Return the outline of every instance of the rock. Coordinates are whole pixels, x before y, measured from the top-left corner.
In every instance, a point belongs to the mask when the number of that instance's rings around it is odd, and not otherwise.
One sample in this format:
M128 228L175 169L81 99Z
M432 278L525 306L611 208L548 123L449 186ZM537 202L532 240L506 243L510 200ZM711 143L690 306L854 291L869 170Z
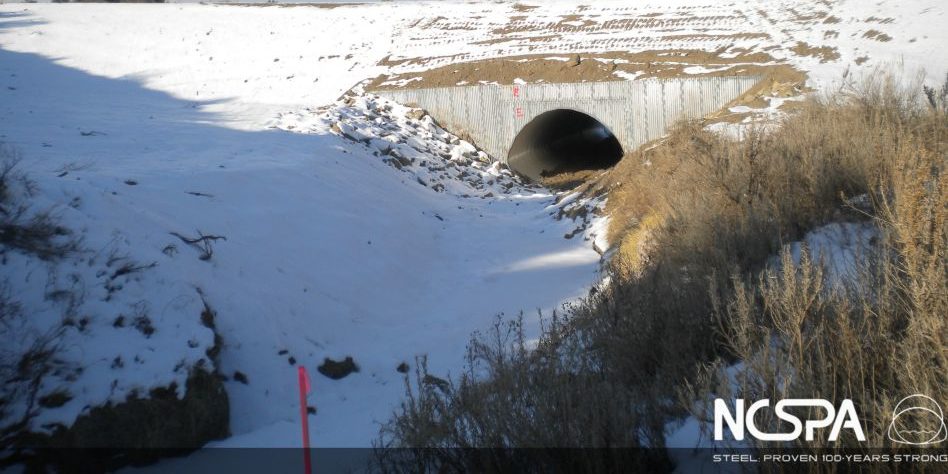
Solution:
M401 165L406 167L411 165L412 163L411 159L408 158L400 155L393 151L391 154Z
M417 120L421 120L426 114L426 112L422 109L411 109L406 115L408 118Z
M243 373L239 371L235 371L233 375L234 380L238 382L242 383L246 385L250 383L249 382L247 376Z
M354 372L358 372L359 368L354 362L352 357L347 356L343 361L335 361L329 358L325 358L323 364L317 367L318 372L327 377L334 380L339 380L349 375Z

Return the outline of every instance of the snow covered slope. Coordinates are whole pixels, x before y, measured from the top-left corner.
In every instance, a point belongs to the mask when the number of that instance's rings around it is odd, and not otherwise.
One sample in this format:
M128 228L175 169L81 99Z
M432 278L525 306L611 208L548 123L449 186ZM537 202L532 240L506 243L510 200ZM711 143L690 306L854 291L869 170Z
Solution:
M76 344L101 344L113 335L115 315L143 302L160 313L153 338L124 339L108 352L78 350L70 356L90 368L74 386L87 388L43 420L66 423L95 404L122 400L130 391L180 381L173 354L195 337L197 346L180 353L192 365L201 359L210 336L195 318L201 308L198 287L217 314L217 328L224 341L220 369L227 375L234 437L220 445L296 445L296 364L305 364L314 378L314 443L319 446L366 446L403 392L397 364L430 353L434 374L458 368L470 332L487 326L496 313L549 308L581 294L596 280L599 257L590 242L601 218L571 240L563 237L588 223L555 220L554 195L522 184L502 170L482 163L474 148L406 109L368 96L336 101L356 83L381 74L406 73L460 61L516 54L558 54L580 51L720 49L723 55L766 51L765 62L787 62L810 72L814 85L827 87L847 70L871 71L878 63L903 61L907 72L924 65L933 78L946 72L944 7L934 0L863 2L738 1L731 3L674 1L651 5L548 3L533 8L512 3L388 3L330 8L191 5L0 5L0 139L23 153L22 169L37 182L41 205L56 205L64 224L80 232L93 255L115 253L153 267L137 272L126 296L110 305L89 302L90 331L76 336ZM23 261L0 268L17 286L26 307L44 307L45 263ZM336 382L311 371L326 358L353 357L361 371ZM192 238L201 233L223 236L207 260L171 232ZM118 354L148 361L136 370L110 367ZM98 292L102 284L94 272L82 276ZM115 378L123 381L119 390L103 390Z
M130 391L182 381L172 370L179 357L186 357L189 337L207 341L209 332L199 324L199 288L217 314L217 328L225 344L220 360L232 406L231 430L236 435L297 419L296 364L305 364L314 377L314 444L321 446L365 446L376 436L377 424L388 416L403 391L398 365L430 353L435 372L444 374L459 363L470 332L484 328L496 314L555 307L595 281L599 256L583 238L564 239L579 224L554 220L551 194L520 185L508 172L476 163L472 147L423 120L408 119L409 109L392 105L392 129L409 139L402 156L416 161L400 171L374 148L331 133L329 120L368 133L378 129L368 116L336 121L331 114L371 109L364 104L340 104L307 117L325 125L324 129L284 131L266 127L296 128L286 115L248 115L237 127L229 117L206 110L207 103L148 88L117 71L105 76L89 74L39 55L12 51L0 49L3 99L0 103L0 138L23 152L22 167L38 185L44 204L55 204L64 225L79 231L88 247L107 255L113 245L136 262L157 265L137 273L135 294L110 306L94 297L85 308L92 320L89 329L69 342L98 347L69 355L88 369L69 386L74 400L37 421L67 423L96 404L122 401ZM138 347L124 347L112 326L117 314L140 302L158 310L153 338L127 339ZM17 287L37 290L18 294L29 309L44 305L42 262L33 261L33 273L9 264L3 270ZM335 382L314 372L325 357L339 359L352 355L361 371ZM469 179L420 166L424 159L449 161L431 152L441 146L468 171ZM3 34L22 34L20 27L59 31L34 16L4 17ZM171 232L194 238L200 233L227 237L213 243L213 256L207 260ZM118 355L170 362L112 368L109 363ZM108 56L74 58L70 61L122 71ZM350 79L330 72L319 81L333 82L332 99ZM272 443L293 445L299 438L294 424ZM179 71L154 59L148 67ZM112 379L122 379L121 390L108 390ZM201 91L205 77L188 84ZM246 385L233 377L238 371L246 375ZM207 343L191 350L200 358ZM299 61L293 67L302 76L306 70ZM247 129L255 120L268 125ZM85 282L99 291L91 275Z
M717 60L740 58L740 63L759 64L789 63L809 72L812 86L831 87L847 70L854 74L870 73L880 65L902 67L908 75L923 69L940 81L948 68L948 58L941 47L947 42L945 4L936 0L882 1L836 0L742 0L723 2L692 0L671 0L644 2L521 2L509 4L477 3L451 8L440 7L414 19L408 28L400 28L395 35L396 44L386 62L399 74L448 64L502 56L616 52L633 53L653 52L649 67L665 62L693 63L697 52L713 53ZM705 73L719 64L712 64L712 68L697 66L684 73Z

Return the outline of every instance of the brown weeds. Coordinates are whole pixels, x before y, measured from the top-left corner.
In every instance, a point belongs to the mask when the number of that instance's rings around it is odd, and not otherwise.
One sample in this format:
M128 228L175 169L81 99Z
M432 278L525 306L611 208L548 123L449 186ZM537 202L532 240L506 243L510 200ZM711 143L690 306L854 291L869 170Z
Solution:
M610 238L616 248L609 270L611 281L549 322L534 350L524 343L521 326L473 337L467 371L447 386L426 385L423 364L414 384L407 378L408 398L384 430L380 445L404 447L663 447L666 423L690 413L698 401L733 393L722 369L744 361L739 391L747 398L852 398L863 414L872 446L888 445L883 435L895 403L903 396L921 392L942 401L948 400L948 328L944 319L948 312L948 204L944 174L948 136L948 116L937 106L925 107L921 94L882 80L823 99L813 99L773 130L747 129L738 140L708 132L698 123L680 124L666 140L628 156L598 183L609 192ZM804 248L796 262L784 247L822 224L844 221L870 222L879 234L872 247L860 250L862 259L851 279L832 282L819 259ZM517 456L507 451L491 451L489 461L448 449L424 452L426 466L511 466ZM569 461L578 469L607 471L614 459L583 451ZM667 459L635 459L641 469L667 469ZM537 452L534 461L555 465L557 453ZM857 446L853 439L844 438L839 446Z

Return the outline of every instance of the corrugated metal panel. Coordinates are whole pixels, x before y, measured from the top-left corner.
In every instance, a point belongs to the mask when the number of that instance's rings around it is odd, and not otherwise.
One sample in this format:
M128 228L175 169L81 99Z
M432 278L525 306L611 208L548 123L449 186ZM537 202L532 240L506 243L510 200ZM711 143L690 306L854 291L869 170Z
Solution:
M663 81L663 95L664 101L663 108L666 114L665 121L665 129L675 121L683 116L683 108L681 89L681 82Z
M700 117L713 112L753 87L761 78L754 76L732 77L671 78L624 81L556 84L484 85L378 91L379 95L401 103L417 105L425 109L443 125L458 132L466 132L482 148L497 159L506 160L506 154L517 133L537 115L554 109L575 109L595 117L614 133L627 152L648 141L662 136L673 123L679 119Z
M690 79L681 81L683 101L683 117L692 118L698 117L702 115L701 110L701 102L700 81L693 79Z
M647 122L645 125L646 132L645 137L646 141L659 137L664 131L664 111L662 103L662 96L661 83L653 80L644 81L645 88L643 92L644 97L641 106L645 108L646 112Z
M633 82L630 91L630 100L628 106L632 112L631 123L628 125L632 128L630 134L632 138L627 147L623 142L624 149L633 150L643 143L647 142L648 128L648 120L647 109L638 105L644 103L645 87L645 82Z

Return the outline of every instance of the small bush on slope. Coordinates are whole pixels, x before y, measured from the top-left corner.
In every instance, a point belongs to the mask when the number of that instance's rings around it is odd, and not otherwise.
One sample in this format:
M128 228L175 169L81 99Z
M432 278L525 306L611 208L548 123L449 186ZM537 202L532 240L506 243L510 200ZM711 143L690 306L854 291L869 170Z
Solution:
M97 406L87 406L69 427L59 423L42 423L46 410L55 410L70 402L89 401L72 384L92 366L79 360L70 351L93 344L123 345L120 333L108 340L88 338L84 328L95 315L86 313L87 294L82 284L64 288L47 285L41 304L29 299L29 285L42 285L43 278L29 279L21 265L23 260L42 261L42 265L53 277L71 266L93 267L77 236L60 224L54 213L37 209L38 188L17 168L18 156L15 151L0 144L0 331L0 469L19 464L29 472L93 472L113 470L131 463L146 463L168 455L178 455L197 448L211 440L229 435L229 402L216 368L221 343L216 331L213 345L206 353L212 364L201 361L187 368L184 396L179 399L176 381L165 387L152 387L145 396L138 396L137 389L120 402L105 401ZM126 258L115 258L116 268L107 262L90 285L102 285L107 291L106 302L121 289L122 276L152 268L156 264L140 265ZM157 330L143 312L133 323L145 340ZM215 314L205 301L200 322L213 332ZM83 279L79 273L68 274L74 284ZM121 368L121 357L116 357L111 369ZM44 305L54 309L43 315Z
M759 273L783 244L826 222L873 218L888 236L893 234L926 252L910 251L879 276L860 280L861 292L911 315L903 294L919 294L914 303L931 315L946 314L932 295L945 287L944 252L931 243L944 238L944 221L916 220L946 206L943 192L922 197L921 191L940 187L948 125L943 116L921 107L918 94L901 91L890 82L869 83L857 93L812 101L773 132L752 131L740 142L713 134L694 124L683 124L662 144L626 158L607 178L610 210L618 226L611 240L619 243L610 271L611 283L570 308L543 333L537 350L528 352L519 338L497 329L488 337L474 335L466 372L446 389L427 384L423 366L401 409L382 431L382 447L662 447L666 421L684 415L692 404L674 401L681 388L701 378L708 364L748 355L734 340L761 341L762 333L788 326L775 306L754 306L755 324L744 326L746 321L726 310L750 292L776 298L781 292L766 279L744 282L745 276ZM864 343L835 349L861 355L864 368L891 354L876 353L864 342L910 328L943 356L944 327L927 318L893 327L853 327L858 311L839 303L837 310L854 316L834 322ZM467 453L450 450L426 450L395 460L452 466L515 465L519 460L506 450ZM824 357L810 362L805 376L839 379L847 363ZM573 463L606 471L614 451L574 453ZM931 375L944 370L943 361L917 358L914 369ZM881 387L879 380L871 377L848 379L867 393ZM531 462L557 466L557 452L535 451ZM818 330L806 333L831 347L835 332ZM845 204L865 193L872 207L861 210ZM905 188L905 170L929 184ZM924 244L911 242L920 228L933 228ZM693 389L690 400L702 399L710 385ZM662 460L638 459L659 468ZM899 241L886 237L883 249ZM909 261L923 270L908 271ZM887 285L910 293L889 291ZM819 385L818 380L797 382Z
M78 248L78 241L70 237L71 231L57 224L50 212L38 212L30 208L29 201L35 192L35 185L17 169L19 157L15 150L0 143L0 255L8 249L13 249L35 255L44 260L62 257Z

